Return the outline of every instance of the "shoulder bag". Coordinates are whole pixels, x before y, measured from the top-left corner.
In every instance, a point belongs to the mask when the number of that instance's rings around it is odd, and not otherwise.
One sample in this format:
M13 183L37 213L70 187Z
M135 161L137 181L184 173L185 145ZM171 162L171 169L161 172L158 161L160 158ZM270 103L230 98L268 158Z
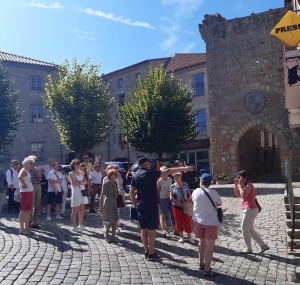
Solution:
M84 185L80 185L79 188L80 186L82 196L84 197L88 197L87 196L86 192ZM74 177L75 178L77 182L79 182L77 178L76 177L75 173L73 173ZM84 188L85 189L81 189L81 186L83 186Z
M223 221L223 213L222 208L218 207L217 208L215 204L212 200L210 196L206 191L205 189L201 187L201 188L207 196L216 210L217 210L217 216L220 223L224 222Z
M64 193L64 191L62 187L61 183L59 183L60 185L61 191L58 192L62 192L62 196ZM58 180L59 180L59 179L58 175L54 172L54 173Z

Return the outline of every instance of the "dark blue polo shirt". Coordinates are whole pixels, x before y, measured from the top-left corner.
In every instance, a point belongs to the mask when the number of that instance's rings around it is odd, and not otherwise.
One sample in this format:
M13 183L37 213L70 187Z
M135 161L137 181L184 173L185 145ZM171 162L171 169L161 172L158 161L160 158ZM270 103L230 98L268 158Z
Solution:
M156 204L160 201L159 200L157 189L157 180L161 175L161 171L157 170L152 170L144 169L142 168L133 175L131 185L137 189L138 203L142 202L146 204Z

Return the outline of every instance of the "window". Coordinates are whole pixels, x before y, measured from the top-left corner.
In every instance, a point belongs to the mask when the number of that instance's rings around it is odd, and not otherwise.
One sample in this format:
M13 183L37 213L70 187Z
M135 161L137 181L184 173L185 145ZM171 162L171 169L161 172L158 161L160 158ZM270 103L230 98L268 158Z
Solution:
M197 171L199 171L202 173L210 173L209 164L209 153L207 149L203 149L195 151L193 150L192 150L180 153L179 156L181 160L185 160L187 163L187 164L195 167Z
M141 72L139 72L135 74L135 78L136 80L140 77L138 76L141 76Z
M10 152L10 147L9 145L5 145L1 147L0 154L0 162L10 162L10 157L11 159Z
M31 154L37 157L37 160L45 160L44 147L44 143L31 143Z
M38 77L32 77L31 80L31 89L34 90L42 90L42 78Z
M120 94L118 97L118 102L120 106L124 105L125 95L126 94Z
M120 78L118 81L118 88L124 88L124 82L123 78Z
M194 97L204 96L204 74L200 74L195 76L194 75L193 82L192 86L194 90Z
M31 105L30 108L31 118L31 122L37 123L41 123L44 122L44 110L43 106L33 105Z
M195 117L195 124L196 122L195 132L199 134L198 135L206 136L207 135L206 118L206 109L198 111Z

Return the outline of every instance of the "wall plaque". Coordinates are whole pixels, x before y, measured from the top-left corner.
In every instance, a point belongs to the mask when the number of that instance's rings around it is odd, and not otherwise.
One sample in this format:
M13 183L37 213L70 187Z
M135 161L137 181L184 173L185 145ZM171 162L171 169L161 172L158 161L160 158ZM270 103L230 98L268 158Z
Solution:
M255 114L259 113L262 109L264 105L264 98L263 94L259 91L252 91L245 94L245 105L247 110L252 113Z

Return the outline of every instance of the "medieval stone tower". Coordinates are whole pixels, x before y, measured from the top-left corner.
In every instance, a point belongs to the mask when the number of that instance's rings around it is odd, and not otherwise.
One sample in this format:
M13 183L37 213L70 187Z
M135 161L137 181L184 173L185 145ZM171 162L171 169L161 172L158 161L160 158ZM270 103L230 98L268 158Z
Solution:
M284 74L283 44L278 40L270 36L270 32L280 20L286 11L282 9L276 9L242 18L227 20L219 14L211 15L205 15L203 22L199 26L200 33L206 44L209 106L211 138L215 140L211 147L212 173L224 172L234 178L237 171L241 169L247 169L251 178L273 173L283 173L285 158L289 159L292 165L292 174L295 179L299 179L299 147L300 129L290 129L288 119L288 112L285 108L284 89L285 91Z

